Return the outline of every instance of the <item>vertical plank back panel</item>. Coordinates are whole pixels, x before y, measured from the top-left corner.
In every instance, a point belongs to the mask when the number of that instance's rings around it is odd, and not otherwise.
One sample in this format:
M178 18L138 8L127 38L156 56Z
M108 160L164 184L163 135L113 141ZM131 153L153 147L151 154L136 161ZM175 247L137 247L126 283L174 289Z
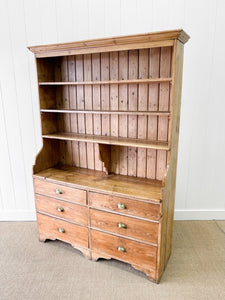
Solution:
M129 53L129 79L134 79L138 78L138 50L130 50ZM133 147L128 147L128 175L131 176L136 176L137 174L137 148ZM130 84L128 87L128 101L129 101L128 105L128 109L131 111L137 111L138 85L136 84ZM133 138L137 138L137 116L133 115L135 116L128 116L128 137Z
M149 59L149 78L158 78L159 76L160 54L160 48L152 48L151 50L150 48ZM154 179L156 178L156 162L157 150L152 149L148 149L147 152L147 178ZM148 110L151 111L157 111L158 109L158 101L159 87L158 83L151 83L153 84L149 84L149 89ZM158 117L156 116L148 116L148 136L147 136L149 140L157 140L158 123Z
M118 72L119 70L118 65L119 63L118 52L111 52L110 55L110 80L118 80L118 76L119 76ZM111 146L111 171L116 174L119 174L119 147L115 146ZM114 111L118 110L119 106L118 105L118 86L117 84L113 84L111 85L110 86L110 110ZM118 119L118 115L111 115L111 136L115 136L114 137L119 135L119 130L118 123L119 125Z
M119 54L119 80L124 80L128 79L128 51L120 51ZM127 111L128 105L128 88L126 84L121 84L123 85L119 85L119 110L126 111ZM127 175L127 170L128 162L127 158L128 154L128 150L127 147L120 147L120 162L119 166L120 174L123 175ZM119 136L122 137L127 137L128 130L127 117L126 115L120 115L119 118Z
M149 56L149 52L148 49L141 49L143 50L139 50L139 79L143 79L148 78L149 74L148 66L149 64L148 60ZM141 111L147 111L148 107L148 85L146 84L140 84L139 88L138 101L138 110ZM146 177L146 159L147 155L146 149L140 148L138 148L138 157L137 176L140 177ZM145 116L138 116L138 138L145 139L147 138L147 117Z
M86 147L86 143L83 142L79 142L79 155L80 167L86 168L87 166L87 160ZM76 58L76 77L77 81L83 81L83 56L81 55L77 55ZM77 109L84 110L84 88L81 84L81 86L77 86ZM78 114L78 133L85 133L85 118L84 114Z
M92 61L91 54L86 54L88 55L84 55L84 81L91 81L92 79ZM92 110L93 108L92 93L92 88L89 84L84 86L85 104L85 109L88 110ZM87 143L87 167L90 169L95 169L94 148L94 147L93 143ZM86 133L88 134L92 134L94 133L93 126L93 118L92 114L88 114L85 116L86 126Z
M65 82L69 81L68 66L68 59L66 56L61 58L61 78L63 82ZM72 165L72 142L70 141L65 141L65 164L70 165ZM62 86L62 98L63 108L68 109L70 109L70 105L69 88L68 86ZM64 121L64 131L67 132L71 132L71 118L70 114L65 114L63 119Z
M92 80L95 81L100 81L101 77L100 69L101 71L100 62L100 54L98 53L94 53L96 54L92 54ZM96 110L101 110L101 108L100 85L93 85L93 109ZM99 114L94 114L93 119L94 126L93 130L95 135L101 135L102 130L101 129L101 115ZM94 143L94 148L95 166L95 170L97 170L102 171L103 167L102 163L99 159L99 152L98 145Z
M76 81L76 74L75 57L73 56L68 56L68 71L69 81ZM78 167L79 167L79 146L78 142L74 141L73 141L71 145L72 147L72 165ZM77 109L77 87L75 86L69 86L69 90L70 108L73 109ZM71 132L76 133L78 133L78 121L77 114L71 114L70 118L71 120Z

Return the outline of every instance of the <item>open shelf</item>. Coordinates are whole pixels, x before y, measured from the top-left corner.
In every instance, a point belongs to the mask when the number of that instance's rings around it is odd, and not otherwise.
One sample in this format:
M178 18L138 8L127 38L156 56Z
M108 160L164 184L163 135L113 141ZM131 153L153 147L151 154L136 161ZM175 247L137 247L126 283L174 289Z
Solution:
M94 171L89 169L79 168L68 166L58 166L53 168L49 168L35 174L34 173L34 177L43 179L54 182L54 181L61 182L66 185L70 185L71 184L81 188L87 188L92 189L99 192L113 192L114 194L118 194L118 196L125 196L154 202L159 203L161 202L161 194L162 182L157 180L147 179L141 178L114 174L110 175L106 175L100 171Z
M130 84L151 83L155 83L172 82L172 78L170 77L166 78L158 78L142 79L138 79L120 80L111 80L93 81L86 81L72 82L74 81L68 82L39 82L39 84L40 86L45 85L97 85L116 84Z
M170 149L167 142L159 141L153 141L142 139L129 138L121 137L115 137L103 136L84 134L70 133L56 132L58 133L44 134L41 136L44 138L61 140L78 141L85 142L89 142L101 144L114 145L125 146L136 147L153 149L164 150L168 150Z
M97 114L116 115L128 115L149 116L153 115L156 116L169 116L171 112L167 111L111 111L113 110L109 111L103 110L102 111L98 110L83 110L65 109L41 109L40 111L43 113L71 113L92 114Z

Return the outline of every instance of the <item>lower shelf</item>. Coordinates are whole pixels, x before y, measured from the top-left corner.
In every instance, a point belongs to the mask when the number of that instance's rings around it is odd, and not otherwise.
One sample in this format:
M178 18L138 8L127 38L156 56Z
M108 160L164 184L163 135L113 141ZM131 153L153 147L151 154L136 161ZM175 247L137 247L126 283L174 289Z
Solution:
M127 197L140 199L145 201L149 201L153 202L160 203L162 199L162 181L134 177L121 175L107 175L103 172L86 169L67 166L58 167L50 168L34 174L34 178L45 179L51 182L61 182L65 185L74 185L80 188L88 188L91 190L118 195Z

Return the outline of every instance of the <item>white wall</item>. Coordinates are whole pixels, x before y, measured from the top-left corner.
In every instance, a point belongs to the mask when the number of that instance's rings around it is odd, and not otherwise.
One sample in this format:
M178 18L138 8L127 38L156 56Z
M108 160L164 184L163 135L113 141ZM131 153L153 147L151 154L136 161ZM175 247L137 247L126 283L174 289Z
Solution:
M33 190L32 183L32 168L36 154L41 146L40 127L35 66L33 55L25 48L30 45L47 44L113 36L182 28L192 37L185 46L183 88L177 186L175 219L225 219L225 178L224 174L225 166L225 113L224 87L225 83L225 36L224 32L225 22L224 14L225 8L225 1L219 0L98 0L0 0L0 156L0 220L28 220L35 219Z

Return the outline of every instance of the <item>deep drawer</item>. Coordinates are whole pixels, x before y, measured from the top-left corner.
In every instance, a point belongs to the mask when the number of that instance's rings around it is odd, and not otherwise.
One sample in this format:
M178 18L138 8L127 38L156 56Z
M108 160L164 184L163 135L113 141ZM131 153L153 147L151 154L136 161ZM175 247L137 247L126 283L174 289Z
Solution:
M63 201L48 197L37 194L35 195L36 207L37 211L47 213L53 215L57 217L63 218L67 220L87 226L88 224L88 208L83 206L78 205Z
M133 200L115 196L97 193L93 192L89 192L88 196L89 200L89 204L94 208L110 210L126 214L128 215L137 216L145 218L152 220L159 220L160 218L160 205L156 204L149 203L141 201Z
M88 229L86 228L57 219L37 213L37 216L39 233L43 235L47 238L54 239L58 239L69 243L73 245L79 245L86 248L88 247Z
M86 191L61 185L59 184L51 183L46 181L35 179L34 180L34 187L35 193L58 198L61 199L68 200L68 201L81 204L86 205Z
M155 270L156 268L156 259L157 249L158 248L146 245L123 238L114 236L109 234L102 233L95 230L91 230L91 240L92 250L96 250L97 252L101 252L106 254L112 257L123 261L132 264L138 265L143 267L147 269L149 268Z
M127 217L116 214L100 211L93 209L90 210L91 220L91 227L96 228L103 230L130 237L152 243L157 243L158 237L158 223L155 223L148 221L139 220L131 217Z

